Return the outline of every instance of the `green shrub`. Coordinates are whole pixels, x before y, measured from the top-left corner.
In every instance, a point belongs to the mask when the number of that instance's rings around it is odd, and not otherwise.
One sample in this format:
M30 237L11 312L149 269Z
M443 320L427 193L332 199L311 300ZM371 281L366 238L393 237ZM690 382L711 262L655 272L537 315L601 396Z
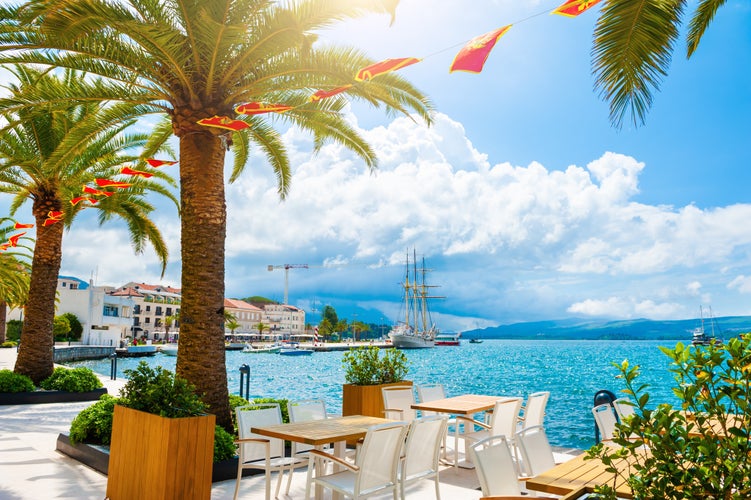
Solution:
M27 376L21 374L17 374L8 369L2 369L0 372L0 393L8 393L31 392L35 390L34 382Z
M250 405L265 403L279 403L282 415L282 419L283 423L289 423L288 404L288 399L260 398L256 398L251 401Z
M72 392L88 392L102 387L103 385L100 379L91 369L83 367L73 368L56 367L51 376L39 383L42 388L48 390L54 390Z
M236 449L233 436L221 427L217 425L215 428L214 441L214 449L213 462L219 462L233 458L236 454Z
M8 340L0 344L0 348L12 348L17 346L18 345L17 342Z
M203 415L207 407L195 392L194 387L185 380L160 367L152 368L146 363L141 361L136 369L124 371L128 381L121 391L121 404L130 408L170 418L174 418Z
M350 350L344 353L342 360L345 371L345 381L350 384L359 385L372 385L392 383L403 381L408 372L408 360L405 354L397 349L388 349L384 351L382 356L379 348L372 346L368 346Z
M119 403L119 399L109 395L105 394L97 402L81 411L73 420L71 424L69 437L72 444L84 442L97 444L110 445L113 420L114 406Z

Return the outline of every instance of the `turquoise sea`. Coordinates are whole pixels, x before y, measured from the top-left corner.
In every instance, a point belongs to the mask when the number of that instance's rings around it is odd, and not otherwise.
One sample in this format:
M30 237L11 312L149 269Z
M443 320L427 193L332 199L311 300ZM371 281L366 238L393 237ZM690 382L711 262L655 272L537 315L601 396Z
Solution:
M650 384L651 406L662 402L677 403L671 389L676 383L668 370L669 360L657 346L674 347L675 341L582 341L486 340L480 344L471 344L465 341L459 347L441 346L431 349L404 351L410 360L409 378L417 384L438 382L444 385L449 396L467 393L525 397L531 392L547 390L551 392L545 424L551 444L584 449L594 444L594 423L591 411L594 393L602 389L608 389L619 395L623 385L612 363L627 359L641 368L641 382ZM331 413L340 411L344 373L341 361L343 352L317 352L310 356L282 356L274 354L246 354L239 351L227 351L227 372L230 392L238 394L240 385L240 366L247 363L250 368L250 395L291 399L324 398ZM146 358L122 358L118 360L118 377L123 377L123 370L134 367L142 360L174 371L176 358L159 354ZM110 360L75 362L76 366L88 366L98 373L110 376Z

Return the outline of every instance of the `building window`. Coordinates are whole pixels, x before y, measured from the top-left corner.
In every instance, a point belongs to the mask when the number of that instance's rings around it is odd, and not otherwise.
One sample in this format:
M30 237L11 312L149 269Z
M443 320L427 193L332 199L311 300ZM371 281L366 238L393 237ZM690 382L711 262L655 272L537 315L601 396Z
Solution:
M140 324L140 318L136 317L134 317L134 325L136 326Z
M73 290L78 289L78 285L76 284L71 283L69 289Z
M148 317L147 317L144 319L144 323L147 324L151 323L150 322L150 318Z
M157 305L155 313L157 316L161 316L162 314L162 307Z
M134 308L134 314L140 314L141 312L141 306L139 305L135 305Z
M145 311L147 312L151 312L149 311L151 310L150 305L146 305L145 307Z
M109 305L105 305L103 309L103 315L109 317L117 317L119 316L118 312L118 308L117 306Z
M172 308L167 306L165 314L168 316L172 316Z

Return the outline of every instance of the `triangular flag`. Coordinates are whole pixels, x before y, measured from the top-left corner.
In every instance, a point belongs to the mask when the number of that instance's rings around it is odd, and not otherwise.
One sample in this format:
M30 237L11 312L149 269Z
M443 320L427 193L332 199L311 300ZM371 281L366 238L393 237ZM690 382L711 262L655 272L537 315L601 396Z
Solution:
M18 241L22 236L26 234L26 232L21 232L23 233L18 233L10 237L9 236L8 243L9 243L11 247L17 247L18 243Z
M94 188L84 185L83 190L84 193L108 197L113 196L114 192L98 190Z
M87 201L93 205L95 205L100 201L86 196L80 196L74 198L70 200L70 203L74 206L83 201Z
M131 168L126 166L127 167L122 167L120 173L122 174L136 176L140 176L145 178L149 178L153 176L154 175L150 173L145 171L135 170Z
M166 166L170 166L175 164L179 162L175 161L166 161L155 159L145 159L146 163L153 167L158 167L166 165Z
M250 125L244 121L232 119L226 116L213 116L215 117L201 119L197 121L198 124L211 127L221 128L233 131L238 131L250 127Z
M450 72L459 71L463 71L475 73L480 73L490 53L497 41L502 36L510 29L511 25L508 25L494 31L475 37L463 47L455 57L450 68Z
M408 58L401 58L389 59L372 64L359 70L355 78L358 81L362 81L369 80L379 75L400 69L407 66L420 62L422 59L410 57Z
M601 1L599 0L567 0L566 2L552 11L552 13L569 17L575 17L584 12Z
M238 114L255 115L272 112L281 113L292 109L292 106L277 104L266 104L259 102L252 102L250 103L242 104L236 107L235 110Z
M346 91L347 90L352 87L351 83L328 91L323 90L319 90L312 95L309 100L311 102L316 102L321 100L327 98L331 97Z
M24 223L16 222L14 226L14 229L24 229L33 228L34 226L34 224L33 223L29 223L25 224Z
M95 181L98 186L103 187L112 187L122 189L132 186L132 184L123 182L100 178L96 178Z

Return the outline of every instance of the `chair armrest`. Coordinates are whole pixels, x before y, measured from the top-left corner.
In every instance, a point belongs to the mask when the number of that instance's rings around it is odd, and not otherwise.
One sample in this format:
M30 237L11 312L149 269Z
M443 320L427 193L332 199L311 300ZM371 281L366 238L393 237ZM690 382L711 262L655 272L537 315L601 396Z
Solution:
M465 425L470 424L477 425L486 429L490 429L492 427L483 422L469 418L461 416L457 416L456 419L458 424L462 420Z
M261 438L244 438L242 439L238 439L234 441L234 444L238 444L254 442L259 443L269 443L270 441L269 439Z
M309 451L309 459L312 463L313 458L318 458L331 461L336 463L354 472L359 471L360 467L356 465L350 463L343 459L322 451L314 449Z

